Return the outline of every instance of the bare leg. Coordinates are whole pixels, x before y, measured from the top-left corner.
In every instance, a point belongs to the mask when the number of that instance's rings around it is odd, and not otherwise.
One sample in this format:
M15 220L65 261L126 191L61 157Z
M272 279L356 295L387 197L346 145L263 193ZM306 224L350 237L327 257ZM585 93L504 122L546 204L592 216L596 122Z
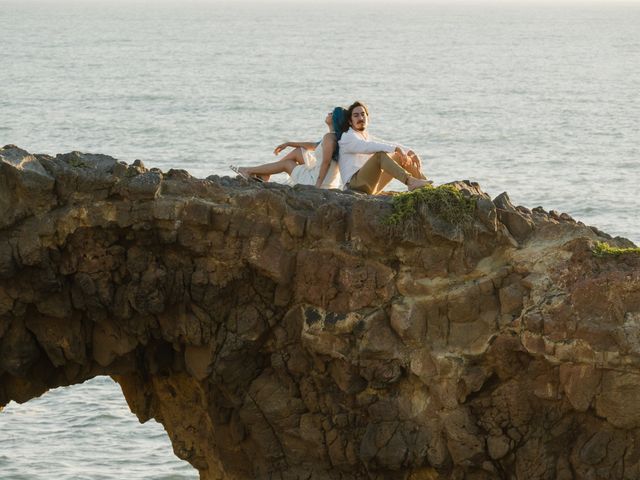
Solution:
M250 167L239 167L239 170L248 175L266 176L285 172L290 175L293 170L298 165L293 159L282 159L275 162L267 163L261 165Z
M281 160L289 159L293 159L296 163L300 165L304 164L304 157L302 148L298 147L296 147L287 154Z
M278 161L264 164L252 167L240 167L239 170L248 175L255 175L259 176L267 182L271 175L285 172L290 175L295 167L305 162L301 148L295 148L290 152Z

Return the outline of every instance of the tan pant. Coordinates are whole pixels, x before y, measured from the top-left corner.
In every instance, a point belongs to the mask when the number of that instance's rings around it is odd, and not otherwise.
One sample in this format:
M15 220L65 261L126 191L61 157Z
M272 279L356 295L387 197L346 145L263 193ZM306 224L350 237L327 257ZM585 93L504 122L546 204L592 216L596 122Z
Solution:
M363 166L353 176L348 183L348 188L369 194L376 193L386 186L392 178L395 178L404 184L406 184L411 174L392 159L390 155L384 152L377 152L371 156Z

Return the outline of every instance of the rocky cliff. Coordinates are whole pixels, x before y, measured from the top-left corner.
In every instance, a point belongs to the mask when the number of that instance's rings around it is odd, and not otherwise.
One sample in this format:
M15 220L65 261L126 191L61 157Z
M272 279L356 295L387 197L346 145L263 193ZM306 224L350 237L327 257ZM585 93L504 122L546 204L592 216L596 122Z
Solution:
M7 146L0 150L0 403L24 402L56 386L78 383L97 375L110 375L119 383L130 406L142 422L154 417L166 427L176 454L198 469L202 479L622 479L640 478L640 254L594 255L595 241L631 246L558 213L513 206L505 194L492 201L475 183L453 184L474 206L469 222L456 225L438 212L438 205L417 202L401 222L389 223L393 199L212 177L201 181L180 170L147 170L139 161L129 166L107 156L72 153L50 157Z

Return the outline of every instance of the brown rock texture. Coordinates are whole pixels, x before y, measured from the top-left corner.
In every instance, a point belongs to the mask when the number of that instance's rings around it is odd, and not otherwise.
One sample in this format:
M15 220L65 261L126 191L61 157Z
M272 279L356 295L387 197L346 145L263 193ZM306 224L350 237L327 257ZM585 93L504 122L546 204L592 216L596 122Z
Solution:
M563 214L514 206L505 193L493 201L472 182L457 182L453 186L478 200L474 224L462 230L420 208L408 223L390 228L383 221L391 212L391 199L214 177L201 181L180 170L147 170L140 161L129 166L110 157L74 152L50 158L8 146L0 149L0 405L26 401L54 387L78 383L98 375L111 375L120 385L131 408L142 422L154 417L166 427L176 454L197 468L202 479L632 479L640 477L640 258L633 254L601 259L591 252L595 240L628 247L631 242L614 239Z

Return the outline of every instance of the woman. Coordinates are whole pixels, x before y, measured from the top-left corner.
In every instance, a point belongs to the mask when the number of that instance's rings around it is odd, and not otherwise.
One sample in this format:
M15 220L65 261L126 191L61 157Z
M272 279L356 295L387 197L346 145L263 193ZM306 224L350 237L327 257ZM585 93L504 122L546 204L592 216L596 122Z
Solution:
M275 156L290 146L294 149L278 161L253 167L230 167L243 178L268 181L271 175L281 173L288 173L290 178L288 183L292 185L298 184L313 185L319 188L341 188L341 183L338 166L338 141L347 126L346 110L341 107L336 107L333 111L327 114L325 121L329 131L320 142L286 142L276 147L274 151Z

